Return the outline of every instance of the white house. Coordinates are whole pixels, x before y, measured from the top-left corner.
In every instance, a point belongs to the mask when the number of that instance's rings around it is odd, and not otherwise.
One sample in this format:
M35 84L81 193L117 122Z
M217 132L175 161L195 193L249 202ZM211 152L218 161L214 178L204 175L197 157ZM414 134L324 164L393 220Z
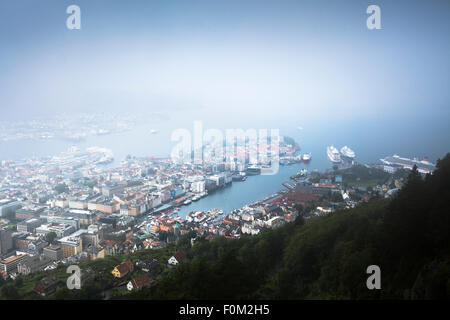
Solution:
M178 262L174 256L172 256L168 261L169 264L172 265L177 265L178 263Z
M143 275L139 277L133 279L127 283L127 287L128 291L137 290L139 290L151 284L152 280L149 276L145 275Z
M177 265L185 258L185 254L181 251L177 251L168 261L168 264L171 265Z

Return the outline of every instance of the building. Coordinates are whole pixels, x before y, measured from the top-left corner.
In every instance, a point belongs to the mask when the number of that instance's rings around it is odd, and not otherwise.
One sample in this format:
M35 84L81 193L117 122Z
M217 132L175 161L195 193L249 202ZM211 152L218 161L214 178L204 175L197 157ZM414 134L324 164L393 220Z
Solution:
M95 260L100 258L104 258L106 254L106 251L104 247L89 247L83 252L85 252L88 259L91 260Z
M41 218L43 218L47 219L47 222L50 223L61 224L65 224L73 226L75 229L75 231L79 229L80 227L80 225L79 220L73 217L69 216L61 216L49 215L47 216L41 216Z
M16 210L16 220L23 220L35 218L38 218L41 213L45 210L45 207L30 204Z
M59 280L56 276L50 276L44 278L36 284L35 288L34 289L35 292L42 296L47 296L55 292L60 281Z
M67 224L63 223L48 223L40 226L41 227L36 228L36 234L40 235L44 235L44 236L51 232L57 233L56 234L59 239L60 238L67 236L71 234L76 231L75 227L72 225Z
M21 263L26 262L29 256L25 253L19 253L17 254L16 254L0 260L0 271L2 271L8 274L17 272L17 267L19 263Z
M185 258L185 253L181 251L177 251L168 261L168 264L171 265L177 265L182 262Z
M65 208L69 207L69 200L65 198L59 198L55 200L55 204L54 204L56 207Z
M127 285L127 289L130 291L135 290L139 290L150 285L152 281L152 280L149 276L144 274L145 275L140 276L129 281Z
M27 260L19 262L17 265L17 273L23 275L27 275L33 272L37 271L42 270L47 266L53 262L50 259L44 255L33 255L35 256L30 256Z
M256 235L256 234L260 233L261 229L259 226L254 226L250 224L244 223L241 229L241 232L244 234Z
M102 213L111 214L120 210L120 204L118 201L112 200L108 198L99 198L99 199L89 202L89 206L90 210L96 210L102 212Z
M134 267L131 261L125 261L115 267L112 271L113 276L117 278L121 278L125 276L129 273L134 271Z
M204 180L200 181L196 181L192 183L190 188L192 192L197 193L204 193L206 191L205 182Z
M81 210L89 208L88 207L88 203L87 196L84 196L77 199L73 199L69 200L69 208L76 209L81 209Z
M85 227L94 223L98 220L98 216L97 213L86 210L71 209L68 213L67 211L67 216L69 216L79 221L79 225Z
M12 214L15 214L16 210L21 207L21 203L19 201L8 199L1 199L0 202L0 217L6 217Z
M68 236L62 238L58 240L59 243L62 250L63 255L64 259L78 254L82 252L82 235L88 231L85 229L81 229L76 232Z
M0 256L2 256L6 254L10 251L11 251L13 247L12 234L13 233L10 229L4 228L0 228Z
M17 226L17 230L18 232L22 232L35 233L37 228L41 226L42 222L40 218L32 218L18 223Z
M60 246L55 245L51 245L43 249L43 254L48 258L53 261L59 261L63 259L63 252Z
M153 278L159 273L161 268L159 263L157 259L151 259L153 260L148 260L138 261L136 264L136 266Z
M48 244L47 242L42 239L43 238L36 236L28 234L30 233L25 233L21 232L23 233L14 233L13 236L13 240L15 247L16 250L26 251L27 252L40 253Z
M114 194L119 194L123 192L126 186L124 185L108 185L102 187L102 195L112 198Z

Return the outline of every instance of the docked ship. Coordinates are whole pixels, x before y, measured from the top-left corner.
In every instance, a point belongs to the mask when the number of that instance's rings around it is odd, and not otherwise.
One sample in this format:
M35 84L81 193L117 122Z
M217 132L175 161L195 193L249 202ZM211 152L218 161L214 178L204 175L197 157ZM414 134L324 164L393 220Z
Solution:
M95 163L100 164L108 164L114 161L114 158L111 156L106 155L102 157Z
M243 172L239 172L241 173L237 173L232 176L232 181L238 182L241 181L245 181L246 179L247 178L245 173Z
M328 146L327 149L327 154L330 161L334 163L341 163L341 157L339 151L333 146Z
M297 180L295 179L306 177L308 173L307 169L301 169L297 174L293 175L290 178L293 180Z
M257 166L249 166L246 171L247 175L257 175L261 174L261 168Z
M412 170L415 165L419 173L425 174L432 173L436 169L436 165L430 162L428 158L426 157L421 161L416 158L412 159L401 157L397 155L392 155L394 156L387 157L380 159L383 164L390 167L394 170L400 168Z
M307 153L309 154L304 154L302 157L303 162L307 163L308 162L311 160L311 153Z
M217 209L212 209L207 212L207 213L211 216L213 217L218 216L223 214L223 210Z
M355 157L355 152L348 147L349 146L345 146L341 148L340 152L342 157L349 160L353 160Z

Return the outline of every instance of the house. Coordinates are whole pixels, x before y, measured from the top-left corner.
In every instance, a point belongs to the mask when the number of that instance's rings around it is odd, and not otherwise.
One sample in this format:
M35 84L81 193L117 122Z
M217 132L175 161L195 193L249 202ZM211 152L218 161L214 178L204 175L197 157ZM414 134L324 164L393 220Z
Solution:
M171 265L177 265L184 260L185 257L185 253L181 251L177 251L168 261L168 264Z
M112 271L113 276L117 278L121 278L128 274L128 273L133 272L134 268L133 263L130 262L132 261L125 261L115 267Z
M50 276L44 278L35 285L34 291L42 296L47 296L51 294L56 291L56 289L59 283L59 279L55 276Z
M153 260L148 260L138 261L136 264L136 266L140 268L142 271L146 272L149 276L154 278L160 271L160 265L157 259L151 259Z
M135 290L139 290L150 285L151 284L153 280L147 275L143 274L145 275L140 276L129 281L127 285L127 289L130 291Z

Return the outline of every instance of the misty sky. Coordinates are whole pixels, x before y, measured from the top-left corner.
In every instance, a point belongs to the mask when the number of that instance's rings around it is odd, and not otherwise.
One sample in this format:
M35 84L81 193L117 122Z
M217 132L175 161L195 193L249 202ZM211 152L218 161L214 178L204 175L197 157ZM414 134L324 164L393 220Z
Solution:
M274 114L288 116L299 113L304 118L316 118L324 115L348 119L383 114L391 116L434 114L438 117L449 117L450 1L243 1L146 0L142 1L56 0L1 0L0 5L0 108L3 117L17 118L59 112L120 109L125 110L140 109L170 112L199 111L205 117L224 113L237 113L244 116L256 113L270 119ZM82 30L66 29L66 7L74 3L81 7ZM371 4L380 5L382 30L368 30L366 26L366 7Z

